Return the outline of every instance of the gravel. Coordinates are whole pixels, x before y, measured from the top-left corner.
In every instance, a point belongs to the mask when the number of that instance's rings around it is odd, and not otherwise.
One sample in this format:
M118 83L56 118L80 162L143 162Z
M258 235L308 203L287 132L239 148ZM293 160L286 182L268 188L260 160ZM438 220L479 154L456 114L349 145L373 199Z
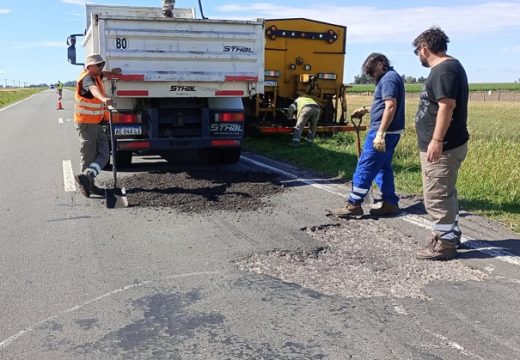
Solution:
M246 171L235 172L220 168L209 168L180 171L172 171L138 174L120 179L118 186L126 188L130 207L170 207L180 212L191 213L201 213L218 210L241 211L254 211L269 205L268 197L276 194L284 190L277 180L277 175L271 173Z
M312 251L300 252L277 250L264 254L255 254L236 263L239 269L277 277L287 282L294 283L325 294L353 298L387 297L392 298L428 298L423 291L424 286L433 281L481 281L487 279L489 274L473 268L458 260L444 262L422 261L415 259L415 252L420 245L416 240L392 228L380 221L371 219L355 220L345 220L339 219L337 223L302 229L323 244Z

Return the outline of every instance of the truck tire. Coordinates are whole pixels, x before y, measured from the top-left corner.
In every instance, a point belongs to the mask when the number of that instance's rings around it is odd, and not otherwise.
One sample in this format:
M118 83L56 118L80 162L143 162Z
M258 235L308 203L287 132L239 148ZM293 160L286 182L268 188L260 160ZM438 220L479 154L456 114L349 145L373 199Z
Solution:
M118 167L122 167L131 165L132 159L132 151L117 151L116 154L116 163Z

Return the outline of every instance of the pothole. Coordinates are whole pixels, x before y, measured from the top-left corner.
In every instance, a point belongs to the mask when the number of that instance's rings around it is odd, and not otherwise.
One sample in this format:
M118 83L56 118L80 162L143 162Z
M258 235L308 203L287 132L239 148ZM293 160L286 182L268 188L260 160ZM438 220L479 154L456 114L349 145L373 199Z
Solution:
M234 172L223 169L208 168L174 172L173 171L138 174L118 179L118 186L126 188L129 206L134 207L169 207L181 212L196 213L219 210L240 211L253 211L268 205L268 198L284 190L277 180L278 175L272 173L248 171Z
M265 254L257 254L237 262L238 269L269 275L326 294L355 298L378 297L403 298L426 298L422 290L425 285L433 281L481 281L488 278L489 274L469 266L464 262L457 260L446 262L423 261L415 259L415 252L422 242L391 228L377 220L366 219L361 221L341 221L338 226L331 225L310 227L303 230L323 244L321 251L297 252L278 250Z

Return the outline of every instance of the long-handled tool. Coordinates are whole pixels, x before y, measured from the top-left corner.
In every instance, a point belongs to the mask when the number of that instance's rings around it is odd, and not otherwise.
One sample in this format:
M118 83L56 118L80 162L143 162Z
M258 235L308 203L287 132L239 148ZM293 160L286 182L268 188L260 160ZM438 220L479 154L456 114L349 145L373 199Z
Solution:
M113 189L106 188L105 192L106 198L106 204L107 208L121 208L128 207L128 200L126 195L126 191L124 187L120 189L117 188L117 175L116 158L117 146L113 126L112 119L112 115L113 111L117 111L113 107L109 106L109 126L111 145L111 156L113 179Z

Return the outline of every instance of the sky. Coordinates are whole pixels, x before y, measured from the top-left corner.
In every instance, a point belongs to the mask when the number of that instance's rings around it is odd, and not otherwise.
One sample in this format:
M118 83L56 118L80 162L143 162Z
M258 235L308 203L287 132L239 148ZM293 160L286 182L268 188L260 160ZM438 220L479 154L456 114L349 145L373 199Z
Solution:
M398 73L414 77L427 76L429 71L421 66L413 52L412 41L421 32L434 25L442 28L449 35L448 53L461 61L466 70L470 83L493 82L514 82L520 80L520 0L438 0L434 2L411 0L393 1L323 0L319 1L297 0L202 0L204 16L214 19L254 19L305 18L347 26L346 60L344 83L351 83L360 72L361 64L371 52L385 53ZM75 80L82 68L67 63L66 37L74 33L83 33L85 29L85 0L0 0L0 85L17 86L36 84L47 84ZM161 7L161 0L96 0L88 3ZM197 0L176 0L176 8L194 8L200 18ZM78 62L84 56L82 52L78 52Z

